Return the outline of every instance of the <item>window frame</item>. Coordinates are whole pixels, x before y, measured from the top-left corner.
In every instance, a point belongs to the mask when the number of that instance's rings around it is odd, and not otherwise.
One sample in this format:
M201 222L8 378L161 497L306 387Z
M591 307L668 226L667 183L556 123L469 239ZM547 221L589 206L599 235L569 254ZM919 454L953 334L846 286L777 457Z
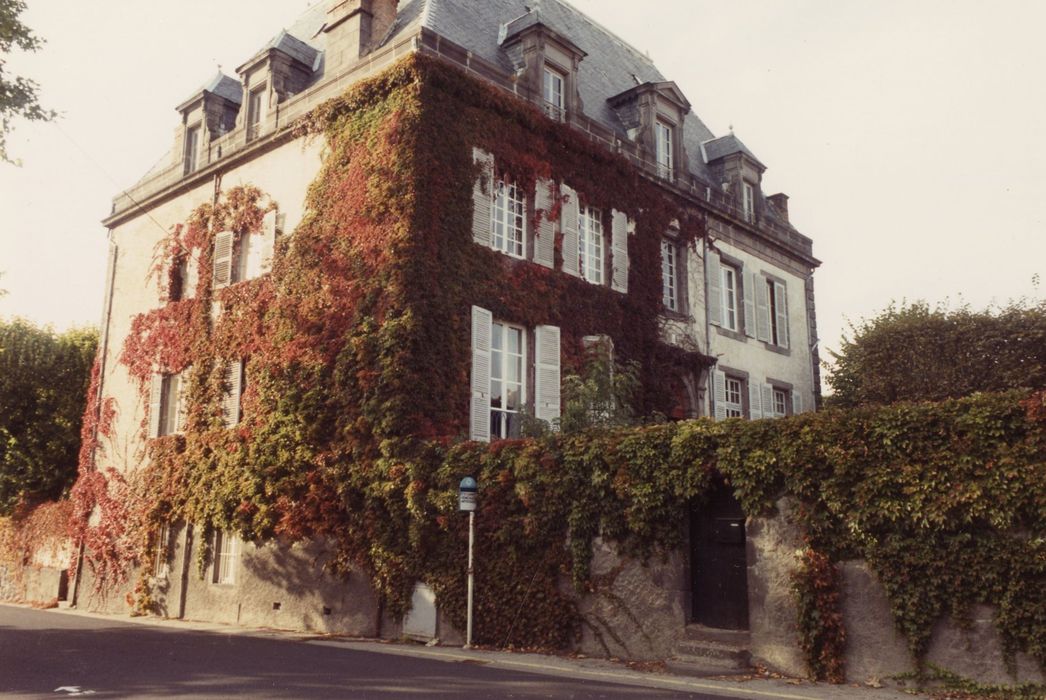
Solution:
M679 274L679 262L680 258L679 247L676 241L668 237L663 237L661 243L662 299L662 305L667 311L678 313L682 311Z
M730 374L725 374L724 381L724 411L727 418L747 418L745 407L745 398L747 390L745 378ZM736 384L736 402L730 400L731 396L731 386Z
M200 136L202 132L202 122L197 122L196 124L186 127L185 137L183 147L183 176L189 175L199 169L199 146Z
M157 534L156 549L153 559L153 569L152 574L155 579L165 580L169 577L170 569L170 564L169 560L170 552L170 544L171 530L168 522L162 522Z
M492 319L491 326L490 363L490 400L489 433L491 441L495 440L516 438L522 419L518 417L514 426L508 416L522 416L525 412L529 395L528 388L530 374L528 362L529 330L523 326ZM518 409L510 409L505 406L507 395L507 375L511 358L519 358L519 381L511 381L519 388ZM519 353L508 353L506 330L519 333ZM495 348L495 336L500 333L500 347ZM494 413L501 414L505 417L496 423ZM496 394L503 406L494 407ZM500 383L501 389L495 393L495 382ZM499 376L495 377L495 367ZM495 360L496 355L500 361ZM500 429L495 428L500 424Z
M556 122L564 122L566 118L566 102L567 80L566 73L546 62L543 67L542 78L542 109L545 115ZM556 91L558 81L558 95ZM550 99L551 98L558 98L558 100Z
M675 129L674 125L659 117L655 122L655 161L657 165L658 176L664 179L673 180L675 167L674 140Z
M516 181L508 181L504 178L496 178L491 189L491 219L490 248L514 258L526 260L528 252L527 243L528 194ZM507 234L510 228L518 232L518 241L511 239ZM511 202L520 209L517 214L506 205ZM519 253L509 250L509 246L518 244ZM516 223L510 223L511 218L519 219ZM502 234L498 234L498 225L502 227ZM497 242L501 237L501 244Z
M755 219L755 189L754 185L746 180L742 180L741 186L742 194L742 211L745 222L754 223Z
M245 141L249 143L257 139L260 135L263 114L264 112L264 97L267 87L267 83L263 83L248 90L246 122L245 126L246 130Z
M767 343L777 348L790 349L790 329L783 335L787 335L787 342L782 342L781 323L788 324L789 320L787 297L787 284L764 274L767 285L770 339ZM785 298L784 311L779 311L779 299L778 294Z
M184 403L183 372L163 374L161 385L160 417L156 437L161 437L180 434L184 432L184 418L185 408Z
M602 209L578 203L578 248L580 277L590 283L602 287L605 283L606 260L605 229L603 221L603 214ZM594 249L590 255L588 250L590 246Z
M740 315L739 298L739 281L741 274L739 267L721 259L720 266L720 275L722 307L721 328L735 333L739 332L740 326L738 321ZM728 286L727 281L728 277L732 279L732 284Z
M791 391L771 384L771 404L773 417L784 417L790 415ZM780 396L780 409L779 411L778 399Z
M237 582L238 567L240 550L240 539L236 534L223 530L215 529L212 544L212 583L216 585L232 586Z

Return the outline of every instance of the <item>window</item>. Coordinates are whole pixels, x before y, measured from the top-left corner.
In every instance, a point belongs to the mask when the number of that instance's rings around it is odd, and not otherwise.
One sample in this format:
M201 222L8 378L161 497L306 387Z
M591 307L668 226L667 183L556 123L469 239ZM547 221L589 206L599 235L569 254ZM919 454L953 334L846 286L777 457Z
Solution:
M726 417L744 417L743 394L744 380L735 377L727 376L725 379L725 394L724 407Z
M738 287L737 283L739 275L736 267L723 263L720 267L721 278L722 320L722 327L732 331L738 331Z
M264 215L260 232L235 236L233 232L226 231L216 234L214 242L213 261L213 285L215 289L224 287L241 281L258 277L269 272L272 266L277 226L277 211L271 211Z
M588 282L599 285L603 284L604 255L603 250L603 227L600 210L592 207L579 206L579 261L581 276Z
M543 104L545 115L557 121L563 121L565 116L564 89L565 80L562 74L555 70L546 66L544 70L543 81Z
M263 107L263 100L265 92L265 87L263 86L250 92L248 100L248 118L246 139L248 142L253 140L259 136L260 131Z
M182 396L188 382L183 377L183 373L175 374L154 374L150 395L149 437L154 438L181 432L184 428L185 416L185 403ZM184 373L187 379L188 374Z
M190 251L176 256L173 262L168 280L168 301L177 301L194 298L196 292L196 287L198 280L198 269L196 261Z
M526 332L522 328L501 323L493 322L491 330L490 431L491 439L506 438L515 438L520 436L520 414L525 402Z
M514 183L499 180L493 189L493 209L491 223L491 244L492 248L518 258L524 258L525 224L526 204L524 191Z
M200 126L197 125L187 129L185 137L183 160L184 167L183 174L187 175L193 172L197 169L197 157L199 144Z
M213 551L213 583L227 585L235 583L236 572L239 552L239 538L234 534L224 531L217 530L214 534Z
M749 222L754 222L755 218L755 207L754 188L749 182L742 182L742 202L744 219Z
M661 246L663 292L663 306L670 311L678 311L680 306L679 300L677 275L678 253L676 243L668 239L662 239Z
M673 155L673 136L674 130L670 125L658 119L655 128L655 136L656 158L659 177L671 180L674 174Z
M769 307L768 311L770 336L768 342L783 348L789 348L789 337L787 303L787 289L785 284L768 278L767 285Z
M168 523L162 523L157 538L153 566L153 577L160 579L167 579L169 572L170 540L170 529Z
M787 411L790 396L790 392L784 389L776 388L772 388L772 416L777 417L787 416L788 410Z

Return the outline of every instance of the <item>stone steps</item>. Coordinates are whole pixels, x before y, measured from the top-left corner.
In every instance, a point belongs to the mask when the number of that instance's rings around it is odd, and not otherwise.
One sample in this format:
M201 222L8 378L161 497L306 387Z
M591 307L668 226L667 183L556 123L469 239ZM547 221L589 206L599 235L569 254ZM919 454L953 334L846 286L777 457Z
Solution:
M666 661L666 665L670 671L682 675L699 676L722 675L738 675L750 672L749 634L745 631L723 630L708 628L697 625L687 625L683 639L676 645L674 657Z

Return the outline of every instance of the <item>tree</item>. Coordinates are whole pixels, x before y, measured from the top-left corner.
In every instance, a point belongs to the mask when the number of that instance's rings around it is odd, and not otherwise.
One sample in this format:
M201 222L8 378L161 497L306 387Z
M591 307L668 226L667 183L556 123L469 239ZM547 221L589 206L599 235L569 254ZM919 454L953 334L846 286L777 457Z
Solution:
M97 347L97 332L92 329L74 329L61 334L33 326L22 319L0 323L0 515L9 514L20 502L58 498L71 485L76 476L81 424L91 368Z
M15 48L25 51L37 51L44 42L19 20L19 16L25 8L25 0L0 0L0 161L15 162L9 156L6 149L6 138L11 129L13 119L18 117L31 121L49 121L57 115L54 111L42 108L38 100L38 84L34 81L18 76L7 76L4 71L5 57Z
M835 394L826 398L826 405L846 407L864 404L887 404L900 401L939 400L980 392L1017 388L1040 388L1046 386L1046 302L1033 303L1018 301L997 309L973 311L967 305L952 311L940 306L932 308L925 302L891 305L878 316L851 327L852 338L843 337L840 352L831 352L835 365L828 375Z

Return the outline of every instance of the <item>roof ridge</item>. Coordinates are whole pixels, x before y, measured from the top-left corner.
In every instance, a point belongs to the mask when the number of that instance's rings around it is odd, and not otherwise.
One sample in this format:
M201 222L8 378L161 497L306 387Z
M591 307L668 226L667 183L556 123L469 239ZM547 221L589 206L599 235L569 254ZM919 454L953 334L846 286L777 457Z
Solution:
M614 32L608 29L602 24L586 13L577 8L566 0L553 0L579 15L586 21L604 33L610 38L623 46L652 67L656 69L656 66L653 60L648 54L643 52Z

